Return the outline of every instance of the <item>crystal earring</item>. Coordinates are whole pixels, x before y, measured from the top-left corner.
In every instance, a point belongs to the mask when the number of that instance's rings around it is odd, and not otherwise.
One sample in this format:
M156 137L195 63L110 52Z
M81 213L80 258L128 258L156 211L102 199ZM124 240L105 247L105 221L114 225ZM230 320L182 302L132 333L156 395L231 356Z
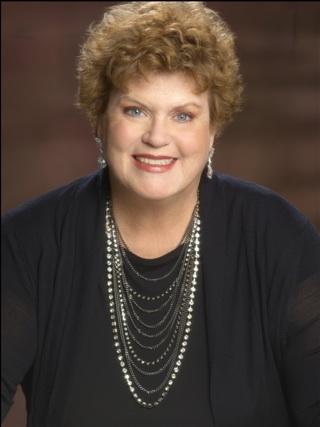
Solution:
M102 141L100 137L95 137L95 141L97 145L98 149L98 157L97 164L98 162L98 167L102 169L103 168L106 166L106 162L103 156Z
M208 158L207 169L207 177L210 179L212 179L213 173L214 172L213 167L213 161L214 147L211 147Z

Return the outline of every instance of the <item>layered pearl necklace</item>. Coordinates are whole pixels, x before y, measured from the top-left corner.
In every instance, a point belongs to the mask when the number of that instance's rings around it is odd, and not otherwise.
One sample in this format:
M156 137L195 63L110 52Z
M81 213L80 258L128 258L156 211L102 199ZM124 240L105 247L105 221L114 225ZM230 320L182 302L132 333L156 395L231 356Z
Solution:
M169 273L158 279L150 279L143 276L134 269L120 244L121 239L112 212L111 200L106 202L106 254L107 296L112 329L114 346L123 377L132 396L139 405L148 408L157 407L167 395L173 385L182 366L192 327L193 310L198 282L198 276L200 257L200 231L199 202L197 202L192 219L187 231L183 250L178 259L181 265L175 278L167 289L152 296L139 292L129 283L124 270L125 261L140 280L156 281L168 277ZM151 387L143 383L143 379L147 380L156 375L162 375L160 383ZM155 315L159 317L156 322L152 319ZM171 268L170 273L175 270Z

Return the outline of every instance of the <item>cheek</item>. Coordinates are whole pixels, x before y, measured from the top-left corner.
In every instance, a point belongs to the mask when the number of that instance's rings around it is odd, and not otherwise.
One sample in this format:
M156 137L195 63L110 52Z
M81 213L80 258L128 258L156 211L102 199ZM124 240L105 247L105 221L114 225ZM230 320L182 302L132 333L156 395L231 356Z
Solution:
M131 130L126 126L119 122L117 123L113 123L113 125L109 127L108 131L106 133L106 139L107 147L116 149L118 151L126 151L131 144L133 137L132 128Z
M195 130L192 132L186 133L185 138L183 138L184 143L183 144L183 150L186 155L191 156L202 157L206 158L208 154L210 142L210 135L207 129L200 128Z

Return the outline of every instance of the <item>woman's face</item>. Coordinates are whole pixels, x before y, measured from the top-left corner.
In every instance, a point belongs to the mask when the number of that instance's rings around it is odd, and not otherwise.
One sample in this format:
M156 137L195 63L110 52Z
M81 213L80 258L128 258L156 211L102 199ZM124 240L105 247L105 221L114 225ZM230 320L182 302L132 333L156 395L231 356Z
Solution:
M150 200L162 200L197 191L201 174L206 164L210 147L213 143L214 133L210 127L208 93L194 94L195 87L193 79L180 73L158 73L149 75L147 79L135 79L130 82L126 92L114 91L111 96L99 130L105 144L105 154L112 180L118 190Z

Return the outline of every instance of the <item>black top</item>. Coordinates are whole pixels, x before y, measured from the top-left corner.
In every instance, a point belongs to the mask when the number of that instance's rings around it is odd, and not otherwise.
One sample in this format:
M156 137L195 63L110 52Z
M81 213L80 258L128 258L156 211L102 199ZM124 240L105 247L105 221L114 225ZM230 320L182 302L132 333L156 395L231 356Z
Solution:
M29 427L92 426L117 426L150 424L172 426L188 425L181 417L186 410L190 425L209 426L211 411L213 424L219 427L320 426L320 315L320 237L309 221L284 199L267 189L217 173L211 182L203 176L200 186L200 213L203 229L201 247L203 299L198 293L196 317L184 368L166 399L156 409L145 409L137 405L122 382L119 366L115 360L104 290L104 214L108 177L104 171L99 171L7 213L3 219L3 346L2 402L4 416L10 405L17 384L22 383L27 399ZM206 341L208 352L208 366L206 362ZM200 412L208 415L200 420Z
M145 409L136 404L127 388L127 384L122 379L122 374L117 363L106 357L108 364L105 368L107 377L112 377L113 393L109 395L108 403L104 402L105 414L101 413L95 420L97 426L102 419L107 419L110 426L128 427L137 426L175 427L180 426L192 427L196 426L207 427L213 427L209 395L209 378L206 329L204 311L203 291L200 271L198 288L197 288L191 334L182 367L172 388L163 402L157 408ZM129 252L127 254L135 269L140 273L150 278L159 277L171 270L180 255L180 246L173 251L156 259L143 259ZM124 268L131 286L137 291L150 296L157 295L169 287L171 283L170 278L151 284L137 278L129 268ZM88 408L84 408L85 413L79 416L79 410L70 411L69 416L65 421L65 425L72 426L85 426L82 420ZM108 325L106 340L103 346L106 350L106 355L112 339L111 330ZM154 379L144 379L144 384L148 381L148 386L156 386L159 382L159 378ZM75 408L82 399L77 396L73 396ZM95 425L93 421L94 417L90 415L91 425ZM151 358L148 351L145 359ZM73 413L77 413L76 420Z

